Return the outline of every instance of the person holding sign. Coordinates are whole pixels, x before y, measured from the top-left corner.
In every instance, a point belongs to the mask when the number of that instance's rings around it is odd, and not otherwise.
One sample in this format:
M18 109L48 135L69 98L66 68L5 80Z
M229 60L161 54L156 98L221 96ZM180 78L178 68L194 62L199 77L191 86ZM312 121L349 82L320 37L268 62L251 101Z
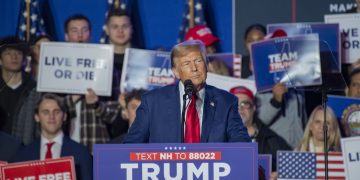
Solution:
M149 92L142 96L141 103L136 113L136 118L129 130L128 134L125 138L124 143L175 143L179 142L190 143L223 142L249 142L250 140L247 132L237 111L238 102L236 97L227 92L206 84L207 72L207 61L205 44L198 40L189 40L174 46L171 52L171 60L172 70L179 82L175 84L156 89ZM182 113L181 107L190 101L187 110ZM181 114L186 117L184 122Z
M86 180L92 179L92 160L90 155L87 149L83 146L70 139L69 137L65 136L62 130L63 124L66 119L66 114L65 107L61 98L56 95L52 94L44 94L38 102L35 111L35 120L39 123L41 131L41 137L37 139L32 143L25 147L19 150L15 157L13 161L17 162L35 160L51 159L68 156L73 156L75 163L77 179L81 179Z
M277 150L293 150L289 145L287 145L286 141L279 136L273 131L266 126L255 116L256 110L255 97L250 89L243 86L237 86L230 89L230 93L234 94L238 99L239 103L238 110L245 126L246 126L249 135L253 142L258 142L258 154L272 154L272 171L276 171L276 164L277 166L276 160Z
M117 115L119 107L118 103L113 101L102 101L98 96L93 89L89 88L85 96L77 95L69 95L65 96L65 105L69 112L69 132L71 139L86 146L92 153L93 144L105 143L110 140L110 136L106 125L113 122ZM68 42L86 43L90 40L91 28L90 22L86 16L80 15L72 15L65 23L65 31L66 29L65 40Z

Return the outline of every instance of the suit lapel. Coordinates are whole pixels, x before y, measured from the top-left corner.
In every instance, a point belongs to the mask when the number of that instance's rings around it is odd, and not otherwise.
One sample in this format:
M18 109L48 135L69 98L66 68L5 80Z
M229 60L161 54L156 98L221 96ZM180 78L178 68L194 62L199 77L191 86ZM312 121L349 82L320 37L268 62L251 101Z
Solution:
M31 159L39 160L40 158L41 149L40 151L41 147L41 138L37 138L34 143L34 149L35 147L34 151L30 152L32 153L32 157L34 157Z
M72 155L70 153L71 150L67 148L70 147L68 144L70 140L64 135L63 139L63 143L61 149L61 153L60 157L68 156Z
M177 127L175 128L174 129L174 140L180 142L181 138L181 133L180 129L181 125L181 116L180 103L179 84L176 84L174 88L171 91L167 100L166 104L168 105L167 110L167 117L164 119L170 119L168 118L172 117L175 119L172 121L168 121L169 123L169 127Z
M202 129L201 138L201 142L208 142L208 138L212 127L212 123L214 118L214 115L216 107L216 102L213 94L210 88L209 89L207 85L205 87L205 95L203 112Z

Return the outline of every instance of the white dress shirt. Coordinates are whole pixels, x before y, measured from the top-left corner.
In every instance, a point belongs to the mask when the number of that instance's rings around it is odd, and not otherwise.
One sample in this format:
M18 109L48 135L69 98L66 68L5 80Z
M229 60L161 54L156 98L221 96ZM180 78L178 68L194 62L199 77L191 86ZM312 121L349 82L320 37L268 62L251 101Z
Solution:
M53 142L55 142L54 143L51 148L52 156L53 159L58 158L59 158L61 154L61 150L63 142L63 139L64 135L62 131L60 131L56 137L54 139L50 140L49 140L42 135L41 136L41 141L40 156L40 160L44 160L46 155L47 149L47 144Z
M201 136L202 129L203 113L204 105L205 91L205 87L203 87L198 93L197 91L196 109L198 113L199 118L200 130L200 134ZM180 110L181 114L180 116L182 119L182 107L184 102L183 101L183 96L185 92L184 90L184 86L182 82L180 80L179 85L180 103ZM191 101L188 98L187 102L187 106L189 105ZM184 125L184 132L185 134L185 129L186 127ZM186 113L185 114L186 116Z

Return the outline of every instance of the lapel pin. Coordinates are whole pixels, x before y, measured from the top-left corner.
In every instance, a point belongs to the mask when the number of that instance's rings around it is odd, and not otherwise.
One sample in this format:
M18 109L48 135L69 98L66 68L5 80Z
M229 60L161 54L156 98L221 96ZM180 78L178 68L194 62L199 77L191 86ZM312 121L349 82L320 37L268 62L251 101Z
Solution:
M215 106L214 102L210 102L210 104L213 108Z

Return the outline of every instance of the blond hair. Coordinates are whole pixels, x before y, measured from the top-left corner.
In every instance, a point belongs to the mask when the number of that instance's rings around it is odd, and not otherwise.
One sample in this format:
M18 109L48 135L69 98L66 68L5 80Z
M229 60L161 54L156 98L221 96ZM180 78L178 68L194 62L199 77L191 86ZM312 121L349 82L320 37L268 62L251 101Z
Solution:
M332 131L328 132L328 150L335 151L341 151L340 139L341 137L339 127L336 116L333 110L329 107L327 107L326 110L326 118L327 122L331 122L330 125L329 129L332 129ZM311 114L309 118L309 120L306 126L303 137L300 143L296 149L296 150L304 152L308 152L310 151L309 146L311 138L312 140L313 135L310 129L315 119L315 116L318 111L324 111L323 107L319 105L319 106L315 107Z

